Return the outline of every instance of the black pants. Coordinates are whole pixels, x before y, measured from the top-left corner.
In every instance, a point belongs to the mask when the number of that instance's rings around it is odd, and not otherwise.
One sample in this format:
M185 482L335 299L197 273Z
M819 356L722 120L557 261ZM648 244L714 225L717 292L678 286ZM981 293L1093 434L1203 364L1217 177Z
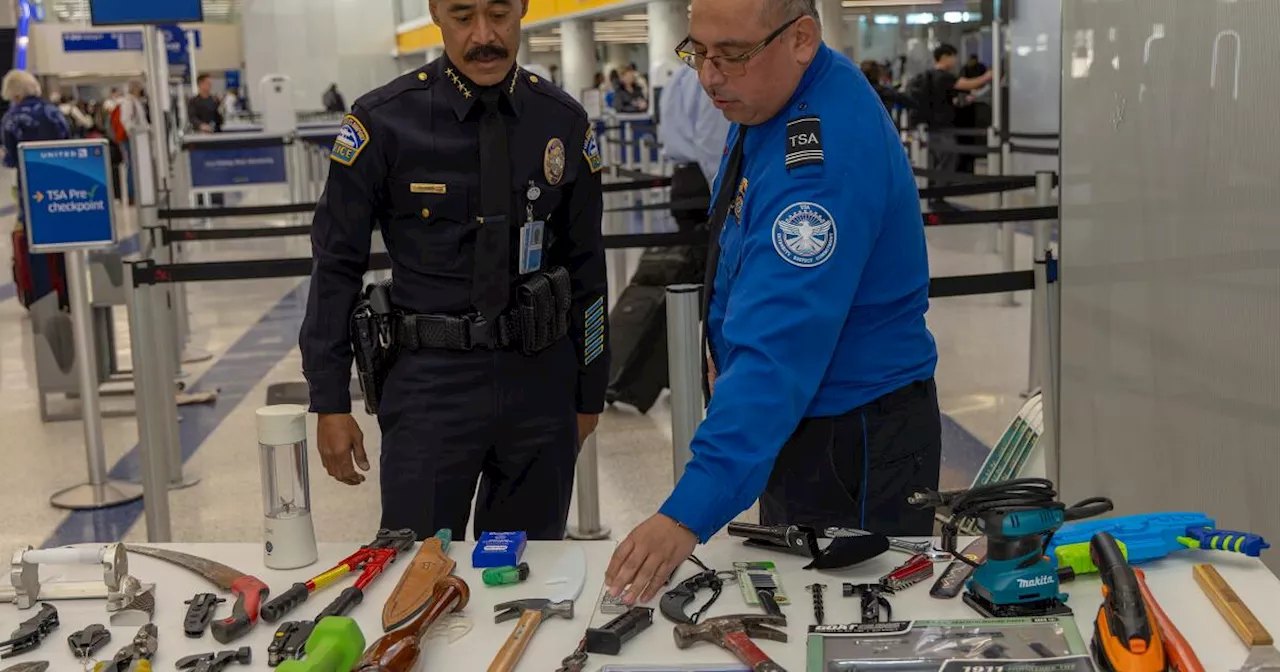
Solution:
M759 504L762 525L797 524L821 528L836 526L864 529L893 536L933 536L933 510L918 510L906 503L909 495L922 488L938 489L941 464L941 430L936 388L933 379L914 383L840 416L805 418L781 450Z
M681 231L688 231L706 223L710 197L710 186L697 163L677 165L673 170L670 194L671 202L700 200L706 202L708 205L700 208L672 208L671 213Z
M421 540L448 526L456 539L464 539L473 495L476 499L475 538L482 531L526 531L531 539L563 539L578 453L575 399L577 365L573 344L567 338L531 357L510 350L461 352L433 349L402 351L385 382L378 420L383 434L381 461L382 528L412 528Z

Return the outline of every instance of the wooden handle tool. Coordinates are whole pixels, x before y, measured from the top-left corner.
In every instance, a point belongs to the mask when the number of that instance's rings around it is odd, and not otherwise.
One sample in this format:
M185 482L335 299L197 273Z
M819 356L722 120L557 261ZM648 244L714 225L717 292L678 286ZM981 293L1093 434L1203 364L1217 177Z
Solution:
M488 668L488 672L512 672L529 644L533 636L544 617L543 611L535 610L525 610L521 615L513 631Z
M1206 564L1198 564L1193 567L1194 578L1218 611L1231 626L1241 640L1250 647L1274 645L1274 641L1271 635L1220 574L1213 565Z

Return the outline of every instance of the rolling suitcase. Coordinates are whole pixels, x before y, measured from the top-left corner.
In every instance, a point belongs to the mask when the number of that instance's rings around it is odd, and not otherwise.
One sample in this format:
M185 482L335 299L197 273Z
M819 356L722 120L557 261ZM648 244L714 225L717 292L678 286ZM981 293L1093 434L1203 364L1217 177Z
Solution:
M701 282L705 268L707 248L680 246L646 249L629 286L625 289L610 314L611 377L605 400L610 404L620 402L634 406L643 414L650 409L669 382L665 295L667 285Z
M625 289L610 315L611 374L609 386L606 391L606 400L609 404L620 402L634 406L642 413L646 413L653 405L662 391L668 384L665 287L651 287L632 284Z

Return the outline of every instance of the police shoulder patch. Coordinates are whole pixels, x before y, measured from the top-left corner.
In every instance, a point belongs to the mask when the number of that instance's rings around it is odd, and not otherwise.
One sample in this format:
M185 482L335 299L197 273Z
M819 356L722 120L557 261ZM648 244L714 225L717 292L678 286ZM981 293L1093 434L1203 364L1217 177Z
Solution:
M809 268L821 265L831 257L836 247L836 224L830 212L820 205L810 202L797 202L785 207L775 220L772 230L774 248L781 258L796 267Z
M820 122L818 116L806 116L789 121L787 127L785 165L787 170L801 166L814 164L821 165L824 159Z
M593 126L588 125L583 146L583 155L590 169L591 173L599 172L603 166L599 143L596 137Z
M369 134L361 122L353 115L348 114L344 118L342 124L331 151L330 158L337 163L347 166L352 166L369 141Z

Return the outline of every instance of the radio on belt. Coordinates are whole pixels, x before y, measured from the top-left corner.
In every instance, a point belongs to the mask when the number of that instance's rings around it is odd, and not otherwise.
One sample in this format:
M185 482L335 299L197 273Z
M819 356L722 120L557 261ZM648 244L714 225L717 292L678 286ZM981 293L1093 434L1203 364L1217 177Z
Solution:
M516 566L520 564L522 553L526 546L527 536L524 531L516 532L483 532L472 553L472 564L474 568Z

